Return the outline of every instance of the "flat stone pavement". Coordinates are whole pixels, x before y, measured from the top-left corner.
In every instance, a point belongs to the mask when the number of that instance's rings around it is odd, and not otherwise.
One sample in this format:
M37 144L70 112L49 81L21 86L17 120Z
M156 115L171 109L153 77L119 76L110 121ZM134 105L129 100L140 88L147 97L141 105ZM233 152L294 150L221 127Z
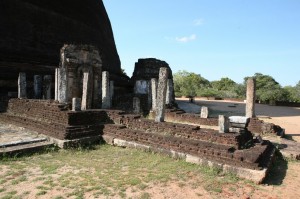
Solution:
M176 100L176 102L178 105L178 107L188 113L190 113L199 114L201 111L201 106L199 106L199 105L184 101L180 100Z
M47 140L47 137L34 131L29 130L22 127L20 127L13 125L0 122L0 148L12 146L38 142L42 142Z

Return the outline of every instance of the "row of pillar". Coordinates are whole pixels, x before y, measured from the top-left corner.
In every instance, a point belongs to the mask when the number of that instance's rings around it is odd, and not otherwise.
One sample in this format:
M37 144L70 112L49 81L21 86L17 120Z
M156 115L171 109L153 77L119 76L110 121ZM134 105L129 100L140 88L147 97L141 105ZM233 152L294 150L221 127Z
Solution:
M89 71L83 73L83 84L82 99L78 98L72 100L73 106L73 110L78 110L80 106L80 110L86 110L91 108L92 102L92 93L91 82L93 80ZM67 73L65 68L56 68L55 73L55 99L60 103L68 103L68 82ZM52 79L51 75L46 75L43 77L40 75L34 75L34 99L40 99L44 96L44 99L51 99L51 89ZM112 98L114 94L114 82L109 80L109 72L105 71L102 74L102 108L107 109L111 108L112 104ZM27 98L27 84L26 73L19 73L18 82L18 98ZM98 85L94 85L95 89L98 89Z
M34 98L36 99L40 99L42 98L47 99L51 99L51 93L52 79L51 75L47 75L43 76L39 75L34 75ZM19 72L18 83L18 98L27 98L27 82L26 73L21 72L20 74Z

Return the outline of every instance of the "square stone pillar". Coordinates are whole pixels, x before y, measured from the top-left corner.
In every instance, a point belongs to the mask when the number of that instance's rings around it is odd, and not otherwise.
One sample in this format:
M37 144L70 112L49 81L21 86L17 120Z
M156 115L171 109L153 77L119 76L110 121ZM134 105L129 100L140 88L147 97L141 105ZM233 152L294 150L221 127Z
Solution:
M159 73L158 88L157 93L157 97L156 114L155 121L158 122L163 122L164 120L165 113L166 95L167 89L168 73L168 68L164 67L161 67Z
M19 73L18 82L18 98L27 98L27 88L26 73Z
M246 117L251 118L255 117L255 109L256 91L256 82L254 78L248 78L247 82L247 86L246 103Z
M202 106L201 109L200 117L203 118L208 118L209 114L209 112L208 107Z
M157 85L158 83L156 78L152 78L151 81L151 88L152 104L152 111L155 111L156 110L157 100Z
M40 75L34 75L34 99L41 99L42 97L42 76Z
M55 71L55 86L54 84L55 88L55 98L54 98L56 102L58 99L58 82L59 72L59 68L56 68Z
M219 115L219 121L218 119L219 129L219 133L228 133L229 131L229 126L230 122L229 124L229 119L228 117L223 115Z
M81 102L82 104L81 98L73 98L72 101L72 111L81 111Z
M52 80L52 76L50 75L45 75L43 81L43 98L46 99L51 99L51 94Z
M109 77L109 73L108 71L104 71L103 73L102 71L102 107L103 109L107 109L111 108L111 101L110 94Z
M136 114L140 114L141 111L140 100L138 97L134 97L133 100L133 112Z
M112 101L114 94L114 81L110 81L110 85L109 83L110 89L110 97L111 101Z
M96 75L94 72L94 77L93 98L93 103L92 107L95 108L101 108L101 102L102 100L101 95L102 91L101 84L102 84L101 80L101 76L98 76L100 75L96 73Z
M172 104L173 102L173 98L174 90L173 81L172 79L168 79L167 84L167 89L166 100L166 104Z
M92 79L90 71L88 71L83 73L83 88L82 95L81 110L84 110L91 109L92 103Z
M68 91L67 89L68 87L67 72L65 68L59 68L58 71L58 77L57 75L58 81L58 85L57 90L58 88L57 95L57 96L59 103L67 103L68 101Z

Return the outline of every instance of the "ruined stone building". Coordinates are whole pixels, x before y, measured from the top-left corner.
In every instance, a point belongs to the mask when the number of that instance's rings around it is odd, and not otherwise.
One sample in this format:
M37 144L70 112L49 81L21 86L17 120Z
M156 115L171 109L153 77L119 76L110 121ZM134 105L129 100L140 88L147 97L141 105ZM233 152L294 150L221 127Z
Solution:
M256 139L248 128L248 122L259 129L259 125L251 123L248 118L243 118L245 122L236 124L239 128L231 132L228 118L221 116L217 118L203 118L199 115L188 114L176 107L174 92L173 79L171 67L164 61L152 58L137 60L132 78L122 74L120 61L117 51L110 22L102 1L98 0L0 0L0 97L0 121L14 124L28 128L48 136L50 141L62 147L75 145L79 142L96 142L103 140L112 145L139 148L151 151L167 154L175 158L180 158L189 162L217 167L227 172L232 172L241 177L250 179L258 183L264 179L274 155L275 148L270 142ZM221 127L219 131L200 127L201 125ZM154 119L145 119L143 115L154 115ZM249 115L253 116L253 105L249 109ZM5 146L1 151L10 152ZM248 95L254 99L253 92ZM185 122L190 125L181 124Z

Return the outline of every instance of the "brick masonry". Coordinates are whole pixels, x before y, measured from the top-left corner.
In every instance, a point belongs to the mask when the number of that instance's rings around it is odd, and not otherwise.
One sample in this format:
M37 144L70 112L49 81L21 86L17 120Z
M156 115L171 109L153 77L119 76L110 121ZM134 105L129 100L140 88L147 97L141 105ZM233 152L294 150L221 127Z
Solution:
M218 164L230 165L234 167L259 171L262 171L269 167L274 151L274 146L268 141L264 141L260 143L253 139L252 134L247 131L240 133L230 133L220 134L214 130L201 128L198 126L166 122L158 123L148 119L143 118L139 115L127 114L123 111L119 110L109 110L77 111L79 112L70 111L70 105L60 104L55 101L45 100L10 99L7 112L0 114L0 120L10 123L14 123L28 128L58 139L73 139L82 138L95 135L101 135L105 138L110 137L112 144L114 139L124 140L130 142L151 147L159 152L164 151L167 153L174 152L212 161Z

